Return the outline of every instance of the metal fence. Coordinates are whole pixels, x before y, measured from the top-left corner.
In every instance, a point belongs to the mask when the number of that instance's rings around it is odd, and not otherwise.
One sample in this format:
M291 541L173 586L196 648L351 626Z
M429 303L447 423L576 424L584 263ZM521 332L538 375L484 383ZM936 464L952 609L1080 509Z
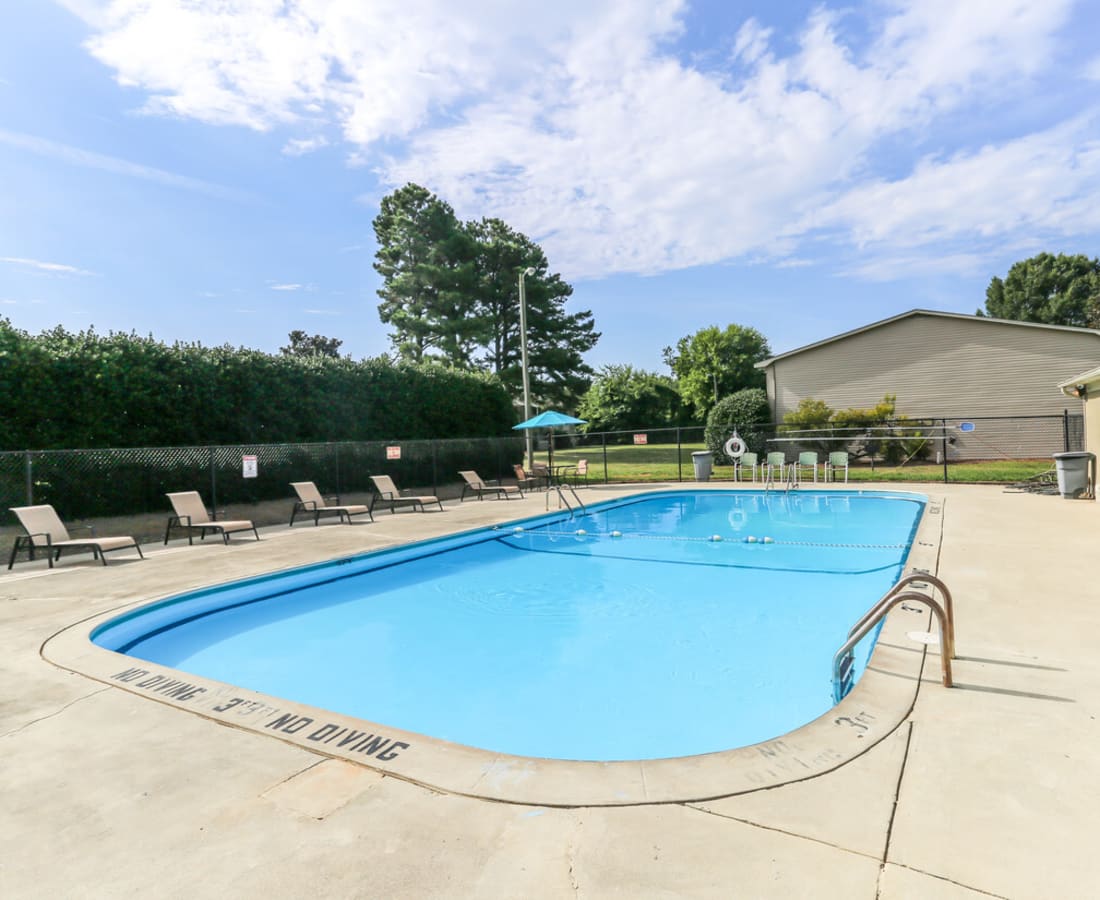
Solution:
M293 481L314 481L323 493L344 495L344 500L371 492L370 474L390 474L401 488L428 489L443 497L458 495L459 470L475 468L484 479L511 479L513 465L523 460L524 437L518 436L476 439L356 442L0 452L0 508L48 503L54 505L64 520L166 518L170 511L165 493L196 489L218 514L231 507L262 525L289 519ZM946 418L906 421L906 428L928 427L924 443L909 436L906 453L917 444L923 445L909 462L942 462L946 481L950 464L967 460L1049 458L1053 453L1083 448L1083 416L1061 416ZM568 461L588 460L588 482L675 480L694 480L693 453L705 448L703 426L589 433L543 433L536 436L536 456L544 462L552 451ZM849 450L855 457L882 464L894 453L887 441L872 441L862 434L793 442L783 426L772 424L752 428L746 436L753 451L781 450L792 460L802 449ZM732 477L726 459L719 453L713 477L718 480ZM255 477L244 477L244 457L255 457ZM148 538L153 525L134 525L132 532ZM0 535L11 530L14 520L9 515Z
M289 518L291 481L314 481L323 493L347 495L370 493L370 474L390 474L400 487L431 487L437 491L457 481L459 469L476 468L484 478L512 476L512 464L522 459L522 437L477 439L249 445L0 452L0 500L4 507L50 503L67 520L168 513L167 492L197 490L214 510L285 499ZM255 457L254 477L245 476L245 458Z
M1084 416L1064 414L1039 416L910 419L858 429L815 429L813 436L798 433L778 422L740 429L749 449L759 454L783 452L787 460L794 460L802 452L844 451L869 465L907 465L932 463L944 466L944 481L948 481L950 464L986 460L1049 459L1054 453L1084 449ZM577 434L553 435L554 452L574 458L583 450L593 478L606 481L614 468L619 480L629 480L630 468L640 480L645 480L646 464L679 481L694 479L693 453L705 448L704 427L683 427ZM715 457L717 478L732 476L721 471L721 465L730 463L720 451ZM636 467L627 462L632 456L640 462ZM624 478L624 461L628 477Z

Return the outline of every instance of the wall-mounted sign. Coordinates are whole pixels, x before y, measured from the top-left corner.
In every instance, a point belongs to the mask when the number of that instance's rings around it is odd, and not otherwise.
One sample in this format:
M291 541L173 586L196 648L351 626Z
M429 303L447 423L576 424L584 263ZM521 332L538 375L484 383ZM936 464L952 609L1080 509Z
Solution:
M971 422L962 422L958 427L959 431L968 433L976 430L975 424Z
M387 460L399 460L401 457L401 450L400 446L386 446L386 456Z
M647 434L641 433L643 434L633 434L633 443L636 445L645 445L648 441Z
M244 478L254 478L258 477L258 458L254 455L244 455L242 458L242 474Z

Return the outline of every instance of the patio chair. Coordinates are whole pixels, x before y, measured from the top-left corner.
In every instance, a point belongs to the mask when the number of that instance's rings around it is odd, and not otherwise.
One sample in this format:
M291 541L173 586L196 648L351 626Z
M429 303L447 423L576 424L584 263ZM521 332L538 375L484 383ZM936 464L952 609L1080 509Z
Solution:
M843 470L844 476L844 482L848 483L849 454L845 451L830 452L825 463L824 481L829 482L830 480L837 481L837 470Z
M765 481L783 481L786 476L787 466L785 453L781 451L768 452L763 468L763 477ZM774 477L773 470L778 470L778 478Z
M522 488L534 489L538 490L541 480L542 486L548 485L548 472L544 469L540 472L536 470L532 474L528 474L521 464L514 464L513 467L518 486Z
M214 520L197 491L182 492L167 493L175 514L168 519L164 543L167 544L173 529L186 531L190 545L193 545L193 533L197 530L200 534L200 540L204 540L207 532L221 534L224 543L228 545L230 534L251 530L258 541L259 537L252 520Z
M812 470L814 483L818 482L818 453L811 451L800 452L795 462L791 464L794 470L794 476L796 481L801 482L803 476L803 472L807 470Z
M143 558L143 552L134 537L95 537L93 526L82 526L91 529L91 537L73 540L52 505L47 505L10 508L27 534L16 537L7 569L12 569L17 553L22 549L27 549L30 559L34 561L36 549L45 549L49 568L53 568L54 562L59 559L63 550L91 550L95 559L100 559L106 567L106 552L131 548L137 549L139 557Z
M477 472L472 470L466 470L459 473L464 479L464 483L460 502L464 502L467 493L474 494L481 500L485 494L495 495L497 499L502 497L507 498L514 496L523 499L522 489L516 485L503 485L498 481L487 482L481 479Z
M444 509L438 497L430 495L405 495L396 486L390 476L381 475L377 476L370 476L376 492L372 497L371 508L378 502L389 504L390 512L394 513L398 505L410 505L415 510L418 506L421 512L425 511L425 504L430 503L438 504L441 511Z
M316 527L322 515L338 515L341 522L351 523L351 516L366 514L373 522L373 515L369 507L361 504L349 505L341 505L339 496L323 497L313 481L290 483L298 497L293 510L289 525L293 526L296 515L300 512L312 514ZM335 500L334 504L329 504L329 500Z
M751 474L751 479L754 483L757 479L757 471L760 467L758 463L758 455L753 452L745 452L738 458L734 458L734 480L739 481L744 480L744 473L747 469Z
M588 484L588 461L586 458L578 459L572 472L568 473L574 488L580 484L582 479L585 486Z

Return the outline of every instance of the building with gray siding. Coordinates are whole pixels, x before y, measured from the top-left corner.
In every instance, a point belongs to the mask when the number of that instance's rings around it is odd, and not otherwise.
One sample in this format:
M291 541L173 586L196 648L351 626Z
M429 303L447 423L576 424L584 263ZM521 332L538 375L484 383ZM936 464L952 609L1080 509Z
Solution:
M912 418L934 418L952 421L1002 417L1051 416L1051 428L1060 432L1056 417L1063 416L1069 404L1059 388L1067 373L1088 370L1100 364L1100 331L917 309L781 354L758 364L765 372L768 398L775 421L780 421L805 398L819 399L835 410L874 407L888 393L896 396L896 413ZM994 427L989 421L959 443L953 456L1019 456L1046 453L1047 441L1034 443L1025 436L1043 424L1039 419L1028 425Z

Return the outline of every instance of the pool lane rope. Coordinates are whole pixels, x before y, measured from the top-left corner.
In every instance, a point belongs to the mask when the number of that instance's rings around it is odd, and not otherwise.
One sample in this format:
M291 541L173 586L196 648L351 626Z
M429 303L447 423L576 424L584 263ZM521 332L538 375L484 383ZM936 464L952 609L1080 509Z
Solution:
M716 543L723 542L737 544L741 543L778 546L792 546L845 549L877 549L890 550L905 549L907 544L875 544L819 542L775 539L768 536L724 537L720 535L697 537L640 533L624 533L620 531L613 531L609 533L592 533L583 528L572 531L549 531L540 529L528 531L518 526L511 531L513 535L543 536L553 538L624 539L703 543Z

